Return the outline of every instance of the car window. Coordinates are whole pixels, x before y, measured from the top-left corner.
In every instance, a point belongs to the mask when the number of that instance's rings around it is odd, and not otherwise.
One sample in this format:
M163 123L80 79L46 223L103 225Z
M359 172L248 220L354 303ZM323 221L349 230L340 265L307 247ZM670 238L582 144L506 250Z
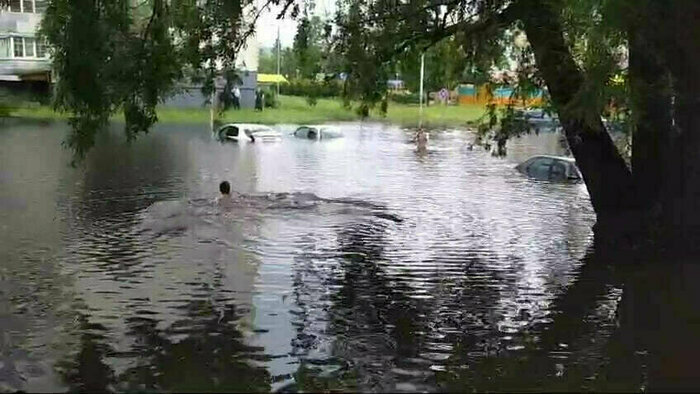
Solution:
M549 179L553 181L563 181L567 179L566 172L566 164L558 160L553 162L551 166L550 175Z
M231 136L236 137L238 134L238 128L233 126L228 126L224 128L221 133L222 134L226 136Z
M526 113L528 117L533 118L543 118L544 116L544 111L543 111L539 109L531 109L533 110L528 110Z
M307 136L309 139L313 139L317 138L317 133L318 133L317 129L313 128L310 128L308 132Z
M536 158L532 163L528 165L527 170L527 174L531 177L538 179L545 180L549 179L550 168L552 164L553 160L549 158Z
M306 127L300 127L295 131L295 135L298 136L305 136L308 132L308 128Z

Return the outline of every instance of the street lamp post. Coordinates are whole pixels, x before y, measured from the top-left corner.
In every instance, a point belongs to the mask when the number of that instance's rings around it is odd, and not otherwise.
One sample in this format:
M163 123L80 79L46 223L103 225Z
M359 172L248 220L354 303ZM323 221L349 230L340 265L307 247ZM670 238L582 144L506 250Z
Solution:
M280 54L281 50L280 31L279 25L278 23L277 42L277 87L276 85L277 91L277 96L279 100L280 88L280 84L279 80L281 64L281 58Z
M424 53L422 53L421 56L420 79L420 83L419 96L420 94L419 103L419 128L422 128L423 110L423 106L424 90L423 86L424 74Z

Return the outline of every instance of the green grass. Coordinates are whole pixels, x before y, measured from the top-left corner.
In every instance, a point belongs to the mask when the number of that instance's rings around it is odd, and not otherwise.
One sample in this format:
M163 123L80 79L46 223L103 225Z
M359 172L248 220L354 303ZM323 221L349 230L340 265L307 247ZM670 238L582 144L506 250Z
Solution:
M486 109L481 105L474 105L446 106L437 104L423 109L423 124L428 127L449 126L465 126L467 123L472 122L484 115ZM390 103L386 117L386 121L405 126L414 126L418 124L419 120L419 107L416 105L408 105L404 104ZM381 117L373 114L373 118L382 119Z
M219 122L230 123L228 122L274 124L282 123L297 124L308 124L338 121L355 121L361 119L354 109L348 109L343 106L342 101L333 99L319 99L316 106L309 107L304 97L280 96L280 108L267 108L261 112L257 112L252 109L230 110L218 118ZM463 126L483 115L485 107L478 105L452 106L433 105L424 109L423 122L427 127L448 126ZM404 126L417 126L419 119L419 109L417 105L390 103L387 115L383 116L377 111L373 111L370 120L387 122ZM210 119L210 113L208 108L191 108L185 109L160 107L158 111L159 122L186 123L208 123ZM49 106L30 107L13 109L12 116L27 118L56 119L67 119L69 114L54 112ZM112 118L118 120L124 119L120 113Z
M14 117L25 118L48 119L66 119L70 116L66 113L55 112L51 107L47 106L36 106L32 107L26 107L14 108L10 110L10 115Z

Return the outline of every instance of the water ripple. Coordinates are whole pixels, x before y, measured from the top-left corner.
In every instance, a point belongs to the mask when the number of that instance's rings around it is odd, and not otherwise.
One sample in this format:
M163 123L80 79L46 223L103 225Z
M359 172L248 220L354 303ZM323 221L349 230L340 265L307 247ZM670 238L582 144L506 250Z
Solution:
M97 390L236 391L293 390L433 391L450 388L464 376L472 387L490 387L470 374L477 368L489 371L488 359L505 366L502 356L530 351L542 325L552 324L558 295L572 282L590 243L591 209L583 185L559 185L527 180L513 169L515 162L540 147L546 151L555 135L513 142L509 159L498 159L479 149L466 149L474 137L466 130L435 130L427 153L416 152L405 131L379 124L339 124L346 137L337 141L315 142L288 138L280 144L242 147L217 142L204 132L165 125L126 148L111 132L102 137L82 168L75 170L56 162L25 163L22 156L0 147L0 156L13 172L3 172L0 203L13 209L1 211L0 324L6 338L0 355L0 389ZM241 195L234 206L225 210L215 202L217 183L226 178ZM23 135L12 132L0 136L0 146L34 144L37 131L22 129ZM612 320L610 301L620 294L610 291L590 319ZM571 348L548 353L552 360L570 356ZM49 158L58 148L43 144ZM279 126L285 134L294 126Z

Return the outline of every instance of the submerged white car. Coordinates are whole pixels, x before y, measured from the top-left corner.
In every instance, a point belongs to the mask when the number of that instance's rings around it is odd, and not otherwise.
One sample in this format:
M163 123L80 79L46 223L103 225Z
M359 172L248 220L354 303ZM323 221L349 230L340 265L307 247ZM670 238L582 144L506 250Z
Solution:
M308 139L315 140L319 140L337 138L343 137L343 133L335 127L329 126L325 126L322 125L318 126L302 126L296 129L293 135L298 138Z
M220 140L227 140L234 141L240 144L259 142L277 142L282 140L282 134L267 126L258 124L232 124L226 124L220 127L217 133Z
M515 167L518 171L534 179L554 181L556 182L577 181L582 179L581 173L576 165L575 159L566 157L543 155L539 155L530 158L524 162Z

